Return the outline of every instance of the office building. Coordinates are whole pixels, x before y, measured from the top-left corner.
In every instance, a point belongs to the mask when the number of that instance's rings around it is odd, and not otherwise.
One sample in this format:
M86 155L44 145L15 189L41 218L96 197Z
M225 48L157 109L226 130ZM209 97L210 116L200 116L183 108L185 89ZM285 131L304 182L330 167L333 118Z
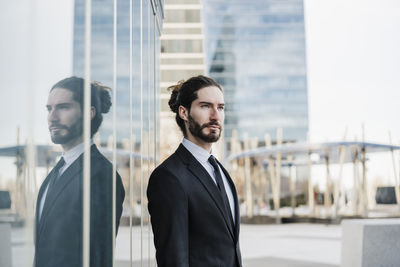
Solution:
M250 137L257 137L259 141L263 141L266 133L270 134L274 142L276 138L277 128L283 128L283 140L300 141L306 140L308 129L308 119L306 57L303 0L203 0L203 11L206 63L207 73L225 87L226 110L225 129L225 140L229 140L233 130L237 129L241 139L246 131Z

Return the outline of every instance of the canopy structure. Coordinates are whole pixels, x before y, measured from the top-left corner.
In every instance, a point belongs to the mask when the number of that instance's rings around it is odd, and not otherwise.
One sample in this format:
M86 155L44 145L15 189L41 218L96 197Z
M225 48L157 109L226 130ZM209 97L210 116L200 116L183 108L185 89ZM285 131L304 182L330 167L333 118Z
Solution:
M35 145L34 149L36 153L35 163L37 167L44 167L53 166L57 158L57 157L61 156L62 152L61 148L57 146L51 145ZM25 160L26 156L27 145L20 145L14 146L4 147L0 148L0 157L14 157L19 158L23 161ZM117 161L125 160L129 160L130 152L126 150L121 149L117 149L116 153L117 157ZM99 149L102 154L111 160L113 154L113 150L108 148L100 147ZM131 152L133 159L140 159L140 153Z
M277 153L281 153L282 157L286 157L290 155L295 156L307 156L311 154L317 155L318 160L328 157L332 164L333 162L340 163L340 149L347 148L345 149L343 162L353 162L356 156L360 157L361 152L363 149L367 153L384 152L400 150L400 146L366 142L357 142L343 141L341 142L330 142L307 144L309 143L292 143L258 148L249 150L234 154L229 156L228 160L235 160L247 157L275 157Z
M326 176L327 188L324 194L324 203L326 210L332 210L332 217L336 216L339 208L344 205L345 194L342 184L342 168L344 163L350 163L354 164L353 210L354 215L368 216L366 169L367 154L381 152L391 152L394 160L394 151L400 150L400 146L385 144L368 142L346 141L339 142L305 143L291 143L272 145L257 148L247 149L243 151L237 150L228 157L233 166L239 167L242 165L244 169L252 169L242 171L246 182L246 193L247 211L252 210L252 204L253 202L251 180L254 179L265 180L269 178L273 195L273 199L274 207L276 211L277 221L280 221L279 213L280 201L281 168L286 167L309 166L308 179L308 207L311 216L315 215L315 208L314 191L311 179L311 166L324 164L326 167ZM339 178L335 182L331 179L330 168L331 164L340 164ZM399 180L396 175L395 187L397 203L400 203ZM295 192L294 185L291 177L289 177L291 190L294 195ZM361 178L358 172L358 165L361 164L362 170ZM261 178L253 177L256 172ZM329 192L329 187L333 187L333 192ZM252 212L248 212L247 216L252 216ZM331 193L334 199L331 201ZM255 168L260 170L254 172Z

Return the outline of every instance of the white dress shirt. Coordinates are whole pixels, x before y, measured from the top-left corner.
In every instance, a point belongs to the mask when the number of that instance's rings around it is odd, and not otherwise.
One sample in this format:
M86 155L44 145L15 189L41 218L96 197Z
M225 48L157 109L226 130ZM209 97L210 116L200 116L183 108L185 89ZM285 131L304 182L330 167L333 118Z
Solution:
M184 138L182 142L182 144L196 159L206 170L212 178L217 187L217 185L216 178L213 166L211 164L208 160L211 154L209 152L197 145L185 138ZM235 224L235 213L234 200L232 190L226 177L220 166L218 166L224 185L227 197L228 197L230 207L232 216L234 222Z

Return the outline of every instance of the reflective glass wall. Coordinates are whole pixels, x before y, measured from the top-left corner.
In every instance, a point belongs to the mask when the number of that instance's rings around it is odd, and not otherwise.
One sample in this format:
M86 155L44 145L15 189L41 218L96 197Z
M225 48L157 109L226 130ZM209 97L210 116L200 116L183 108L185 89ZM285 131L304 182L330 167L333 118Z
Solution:
M0 78L4 87L0 91L5 104L1 106L0 175L0 266L130 266L134 265L153 266L154 251L145 192L149 175L159 161L159 131L160 37L163 21L163 0L103 0L49 1L45 0L25 1L9 4L1 3L2 22L0 28L2 36L1 63L2 72Z

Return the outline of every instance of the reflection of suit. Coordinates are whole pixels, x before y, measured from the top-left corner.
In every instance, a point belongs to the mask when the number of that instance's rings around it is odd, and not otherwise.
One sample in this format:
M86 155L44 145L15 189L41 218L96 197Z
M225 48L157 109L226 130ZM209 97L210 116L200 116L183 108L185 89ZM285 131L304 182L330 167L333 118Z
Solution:
M46 196L44 207L39 222L38 213L40 200L53 174L54 170L50 173L41 186L38 197L36 213L35 267L61 267L82 266L82 231L83 220L82 216L83 210L82 202L83 192L83 153L61 175ZM91 151L91 163L90 230L90 266L112 266L112 165L98 150L96 146L92 144ZM120 176L117 173L116 190L116 228L118 229L119 221L122 211L122 205L125 194Z
M233 183L227 171L220 165L229 182L234 196L236 225L232 226L229 216L224 207L223 201L217 187L210 176L204 168L185 147L181 144L175 153L154 170L150 178L147 193L149 201L148 207L153 228L157 262L159 267L241 267L241 255L238 241L239 233L239 216L237 194Z

